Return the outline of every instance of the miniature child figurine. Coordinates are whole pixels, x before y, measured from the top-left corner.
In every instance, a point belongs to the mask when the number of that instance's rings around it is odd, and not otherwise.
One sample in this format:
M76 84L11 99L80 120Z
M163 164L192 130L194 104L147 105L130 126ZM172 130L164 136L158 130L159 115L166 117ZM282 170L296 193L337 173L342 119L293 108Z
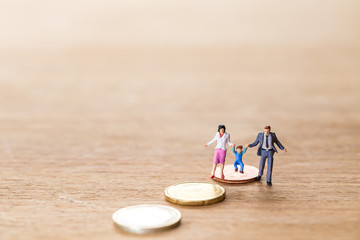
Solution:
M226 144L233 147L234 146L236 146L230 142L230 134L227 134L225 125L219 125L218 127L218 131L215 135L215 136L211 141L204 145L204 147L207 147L216 141L217 141L217 144L215 148L215 152L214 156L213 165L210 178L214 178L217 164L221 165L220 171L222 180L225 177L223 173L224 166L225 162L226 152Z
M235 150L235 146L232 147L232 150L235 155L235 159L234 164L235 172L239 171L238 170L237 166L240 165L240 170L239 172L243 174L244 173L243 168L244 170L244 165L242 161L242 157L244 153L245 154L247 150L247 147L245 147L243 151L243 145L240 145L236 147L236 152Z

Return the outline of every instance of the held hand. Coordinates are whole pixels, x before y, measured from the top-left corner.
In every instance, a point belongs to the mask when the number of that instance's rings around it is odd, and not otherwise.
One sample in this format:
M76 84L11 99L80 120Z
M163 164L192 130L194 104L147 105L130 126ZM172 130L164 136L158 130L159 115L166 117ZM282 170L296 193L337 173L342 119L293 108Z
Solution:
M286 153L287 153L287 149L285 148L282 150Z
M230 145L233 147L235 147L235 144Z
M245 147L249 148L249 144L248 145L247 143Z
M205 148L209 146L207 145L206 143L204 146Z

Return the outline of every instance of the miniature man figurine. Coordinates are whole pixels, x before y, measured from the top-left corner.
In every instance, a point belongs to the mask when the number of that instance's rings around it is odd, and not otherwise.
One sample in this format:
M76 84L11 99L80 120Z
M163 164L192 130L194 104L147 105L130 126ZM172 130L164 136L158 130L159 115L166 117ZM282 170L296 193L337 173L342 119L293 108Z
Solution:
M235 172L239 171L237 166L240 165L240 170L239 172L243 174L244 173L243 168L244 170L244 165L242 161L242 157L244 153L245 154L247 150L247 147L245 147L243 151L243 145L240 145L236 147L236 152L235 150L235 146L232 147L232 150L235 155L235 159L234 164Z
M217 164L221 165L220 171L221 175L221 178L224 179L224 176L223 171L225 162L226 152L226 143L230 146L234 146L235 145L230 142L230 134L227 134L225 125L219 125L218 127L218 131L215 135L215 136L211 141L204 145L204 147L207 147L216 141L217 141L217 144L215 148L215 152L214 156L213 165L210 178L214 178L216 168Z
M287 150L280 142L277 138L275 133L271 132L270 133L271 127L269 126L265 126L264 128L264 132L258 134L256 140L251 144L246 145L251 148L256 146L259 144L257 155L262 157L260 159L259 169L259 173L256 181L260 181L263 174L265 163L266 158L268 159L267 172L267 185L272 186L271 178L272 176L273 160L274 160L273 156L276 151L277 153L277 150L274 145L275 142L279 147L279 148L285 152L287 152Z

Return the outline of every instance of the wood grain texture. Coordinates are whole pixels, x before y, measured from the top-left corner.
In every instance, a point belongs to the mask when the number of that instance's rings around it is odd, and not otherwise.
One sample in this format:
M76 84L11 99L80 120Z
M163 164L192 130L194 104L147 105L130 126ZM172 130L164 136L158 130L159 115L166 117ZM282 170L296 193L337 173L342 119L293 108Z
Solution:
M297 3L286 1L238 1L222 2L196 1L189 3L182 1L92 1L86 5L81 1L28 1L22 5L13 1L2 1L0 11L2 35L0 39L0 239L303 239L360 239L360 135L360 42L358 1L302 1ZM269 124L289 153L275 154L272 188L263 181L237 185L221 184L226 190L226 199L218 204L196 207L174 205L164 200L164 188L182 182L213 182L209 179L214 147L204 149L203 145L214 136L218 124L225 124L233 142L242 145L252 142L265 124ZM117 209L131 205L148 203L170 205L179 209L183 216L180 226L170 231L143 236L122 233L114 227L111 216ZM258 167L259 159L253 147L244 156L243 163ZM227 163L234 160L229 153Z

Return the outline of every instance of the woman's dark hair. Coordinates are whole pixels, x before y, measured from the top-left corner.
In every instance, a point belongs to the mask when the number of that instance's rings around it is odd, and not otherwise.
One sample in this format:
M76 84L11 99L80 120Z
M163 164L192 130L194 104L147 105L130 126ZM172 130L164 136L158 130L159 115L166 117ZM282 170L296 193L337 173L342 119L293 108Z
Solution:
M226 129L225 125L219 125L218 127L218 131L219 133L221 128L222 129L223 128L225 132L226 130Z

